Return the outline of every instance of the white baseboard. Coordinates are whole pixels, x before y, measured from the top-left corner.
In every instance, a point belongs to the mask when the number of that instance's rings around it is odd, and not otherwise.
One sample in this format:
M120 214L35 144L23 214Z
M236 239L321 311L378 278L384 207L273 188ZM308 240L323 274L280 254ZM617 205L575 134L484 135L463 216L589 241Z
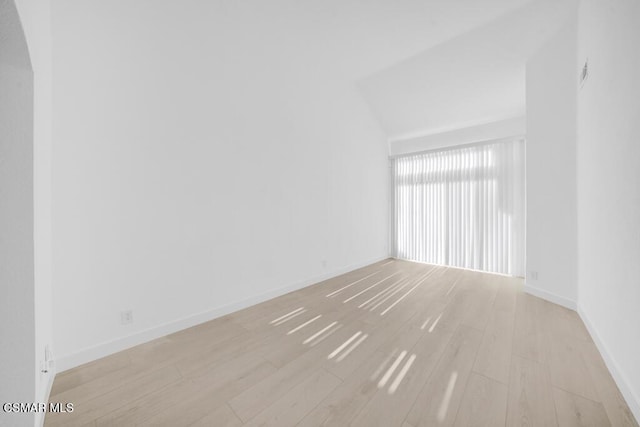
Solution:
M581 305L578 305L577 311L590 334L616 384L618 387L631 411L637 420L640 421L640 398L626 381L627 376L623 372L608 349L608 347L600 336Z
M571 299L564 297L558 295L553 293L531 285L525 284L523 290L527 293L554 303L575 311L577 310L577 302Z
M110 341L101 343L81 350L75 353L65 355L56 360L59 373L69 369L152 340L214 319L288 293L377 262L387 259L386 255L363 262L350 265L306 280L273 290L200 313L169 322Z
M572 300L530 285L524 285L525 292L576 311L584 323L614 380L636 420L640 420L640 399L625 379L626 377L603 341L581 305Z
M463 267L435 263L401 258L394 256L390 256L390 258L407 262L442 267L453 269L468 271L494 275L507 277L523 278L520 276L515 276L507 274L488 271L482 270Z

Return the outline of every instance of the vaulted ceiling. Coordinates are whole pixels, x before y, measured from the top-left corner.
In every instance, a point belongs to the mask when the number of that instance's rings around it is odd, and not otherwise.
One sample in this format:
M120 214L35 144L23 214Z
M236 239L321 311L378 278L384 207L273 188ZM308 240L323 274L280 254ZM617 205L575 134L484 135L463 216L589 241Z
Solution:
M553 1L549 0L536 0L523 5L433 46L428 47L415 55L361 79L359 85L373 112L391 141L404 139L488 123L525 115L525 69L528 58L572 16L578 2L574 0Z

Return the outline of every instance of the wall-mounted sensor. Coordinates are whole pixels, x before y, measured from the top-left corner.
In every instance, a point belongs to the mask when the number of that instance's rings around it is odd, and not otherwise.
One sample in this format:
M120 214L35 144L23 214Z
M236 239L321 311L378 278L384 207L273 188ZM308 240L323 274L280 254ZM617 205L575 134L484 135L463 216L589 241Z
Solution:
M581 71L580 76L580 86L582 87L588 77L588 59L586 59Z

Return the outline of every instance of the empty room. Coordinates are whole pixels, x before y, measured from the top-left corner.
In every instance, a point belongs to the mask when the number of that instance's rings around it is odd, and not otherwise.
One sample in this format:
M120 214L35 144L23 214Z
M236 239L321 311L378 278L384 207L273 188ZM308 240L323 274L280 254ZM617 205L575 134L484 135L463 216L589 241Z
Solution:
M640 81L640 0L0 0L0 426L560 426L636 426L640 417Z

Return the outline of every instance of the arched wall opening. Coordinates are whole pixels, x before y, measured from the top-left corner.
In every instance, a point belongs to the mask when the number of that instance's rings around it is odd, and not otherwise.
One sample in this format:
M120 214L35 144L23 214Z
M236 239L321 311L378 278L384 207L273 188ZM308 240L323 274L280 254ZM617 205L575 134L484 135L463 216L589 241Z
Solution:
M36 379L35 364L34 262L33 159L33 74L26 39L14 0L0 0L0 283L2 295L0 299L0 360L0 402L33 402L35 398ZM3 413L0 425L33 425L33 414L21 414Z

